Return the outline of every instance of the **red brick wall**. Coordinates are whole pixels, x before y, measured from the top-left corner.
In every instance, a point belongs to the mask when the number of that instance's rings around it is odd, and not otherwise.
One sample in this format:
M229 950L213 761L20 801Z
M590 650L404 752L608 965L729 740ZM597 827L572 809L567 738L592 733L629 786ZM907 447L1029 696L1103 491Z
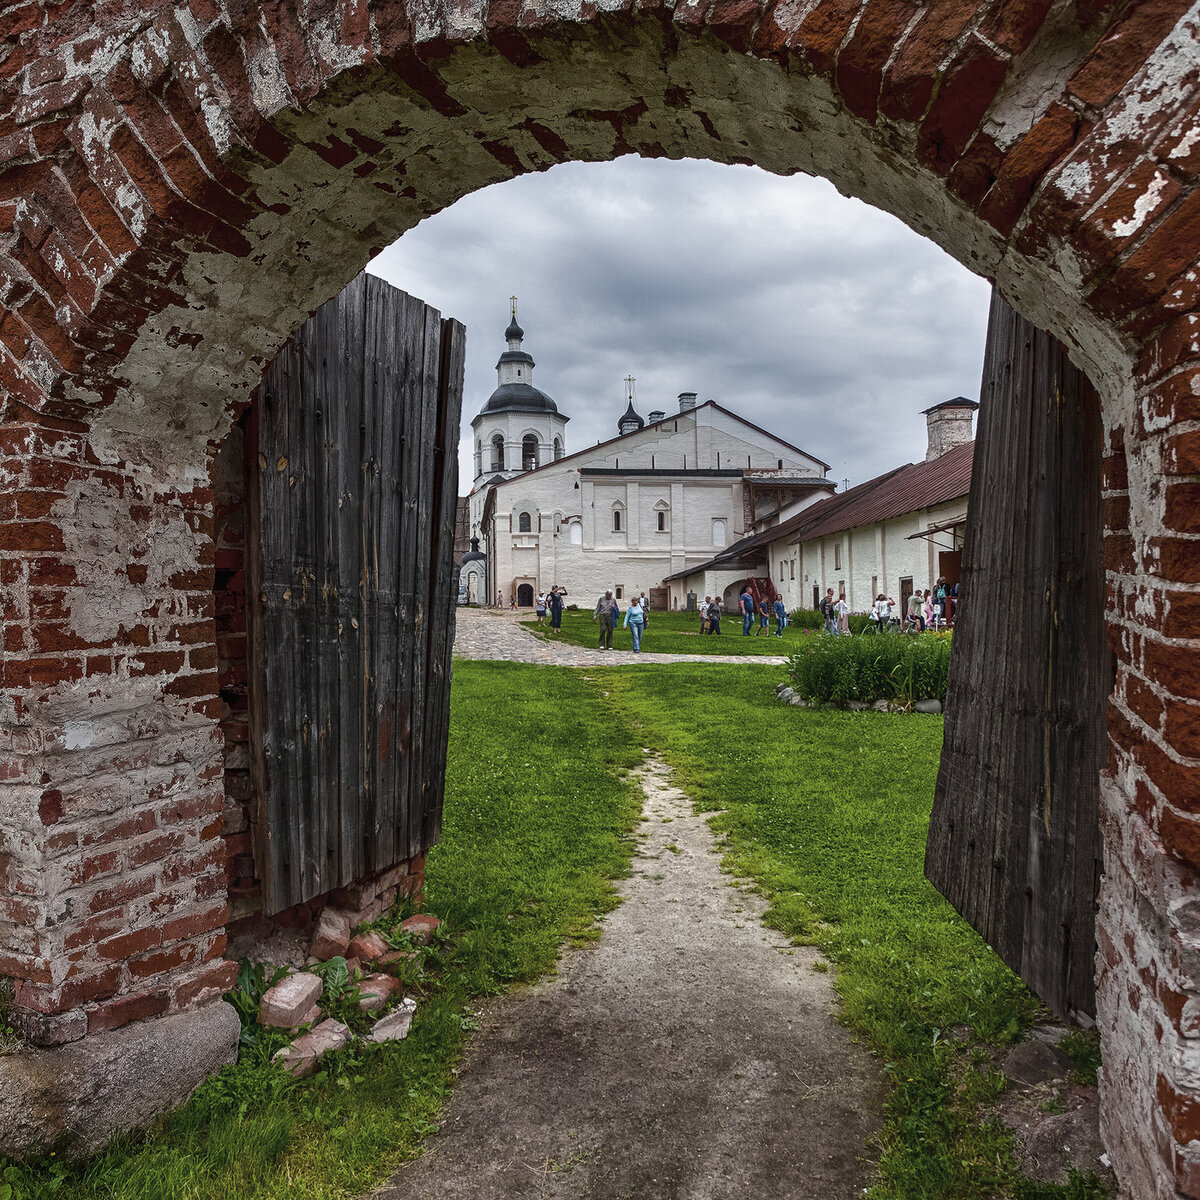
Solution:
M208 456L268 359L301 319L358 272L372 250L467 191L569 158L683 155L824 174L844 190L897 214L996 284L1023 315L1062 338L1102 392L1110 449L1107 554L1118 683L1109 715L1112 755L1103 783L1108 858L1100 927L1106 1138L1119 1173L1136 1196L1200 1195L1193 1105L1200 1097L1200 1043L1190 1022L1200 995L1198 705L1200 556L1200 317L1195 316L1200 276L1200 28L1187 0L793 0L726 0L552 13L535 5L427 6L413 14L391 0L342 0L322 6L24 0L0 14L0 484L4 641L0 763L0 959L50 1039L183 1002L219 959L227 848L218 839L224 769L215 629Z

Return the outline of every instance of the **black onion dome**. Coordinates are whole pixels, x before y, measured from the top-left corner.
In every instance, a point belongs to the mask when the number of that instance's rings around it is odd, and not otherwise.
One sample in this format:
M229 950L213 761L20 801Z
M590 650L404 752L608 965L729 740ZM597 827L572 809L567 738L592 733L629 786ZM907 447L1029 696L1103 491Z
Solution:
M545 413L558 413L555 402L543 392L529 384L521 383L508 383L497 387L483 407L481 413L494 413L508 411L521 411Z
M504 333L506 340L523 339L524 332L517 322L515 315Z
M527 365L532 369L535 365L533 358L526 351L515 351L509 350L502 353L499 358L496 365L498 369L502 364L509 363L519 363Z
M618 426L619 430L624 431L625 426L631 424L635 425L638 430L645 428L645 422L636 412L633 408L632 401L630 401L625 414L619 419Z

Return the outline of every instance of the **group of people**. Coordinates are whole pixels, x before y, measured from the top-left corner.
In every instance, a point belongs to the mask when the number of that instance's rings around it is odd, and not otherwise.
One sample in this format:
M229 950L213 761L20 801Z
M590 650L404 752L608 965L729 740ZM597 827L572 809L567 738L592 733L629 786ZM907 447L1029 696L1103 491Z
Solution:
M932 589L917 590L910 596L903 617L898 612L898 607L893 599L884 593L879 594L872 606L871 616L881 633L892 626L900 626L903 630L924 632L928 629L943 627L950 612L952 603L958 600L958 583L948 586L944 577L939 577Z
M613 633L617 623L622 617L619 601L610 589L597 601L592 621L600 623L599 648L609 650L613 649ZM645 592L641 592L630 599L623 616L623 626L630 629L632 640L632 650L640 653L642 637L649 622L649 604Z
M561 632L561 624L567 590L556 585L551 588L549 593L539 592L535 598L536 625L544 626L548 614L550 619L549 633Z
M755 637L764 632L770 633L770 618L773 610L776 621L775 636L782 639L784 627L787 621L786 608L782 596L777 593L773 604L765 599L757 601L748 586L743 591L739 599L739 607L743 620L743 636L750 636L752 630Z
M835 601L833 589L829 588L820 603L819 608L825 623L824 628L825 632L838 636L849 633L849 606L844 597L840 596Z

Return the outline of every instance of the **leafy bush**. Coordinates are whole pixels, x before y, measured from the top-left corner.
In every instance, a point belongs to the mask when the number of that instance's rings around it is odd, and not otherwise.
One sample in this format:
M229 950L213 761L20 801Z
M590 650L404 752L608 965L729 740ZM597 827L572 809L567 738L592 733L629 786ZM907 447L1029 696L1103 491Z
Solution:
M868 625L872 623L872 619L869 613L853 613L848 615L848 624L850 632L856 636L862 633L863 629Z
M931 634L909 636L853 637L817 637L806 642L790 660L790 674L796 691L806 699L832 702L843 706L850 701L872 703L881 700L909 703L925 699L945 700L951 640L947 634Z
M819 629L824 628L824 618L818 609L797 609L788 614L789 623L800 628Z

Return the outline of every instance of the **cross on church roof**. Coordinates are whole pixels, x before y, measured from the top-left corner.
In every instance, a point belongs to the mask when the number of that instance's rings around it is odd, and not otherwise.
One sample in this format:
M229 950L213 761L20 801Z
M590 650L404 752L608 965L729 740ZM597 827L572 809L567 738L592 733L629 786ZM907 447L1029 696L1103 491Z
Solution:
M632 403L634 392L633 386L636 378L631 375L626 376L624 382L626 383L627 393L627 400Z

